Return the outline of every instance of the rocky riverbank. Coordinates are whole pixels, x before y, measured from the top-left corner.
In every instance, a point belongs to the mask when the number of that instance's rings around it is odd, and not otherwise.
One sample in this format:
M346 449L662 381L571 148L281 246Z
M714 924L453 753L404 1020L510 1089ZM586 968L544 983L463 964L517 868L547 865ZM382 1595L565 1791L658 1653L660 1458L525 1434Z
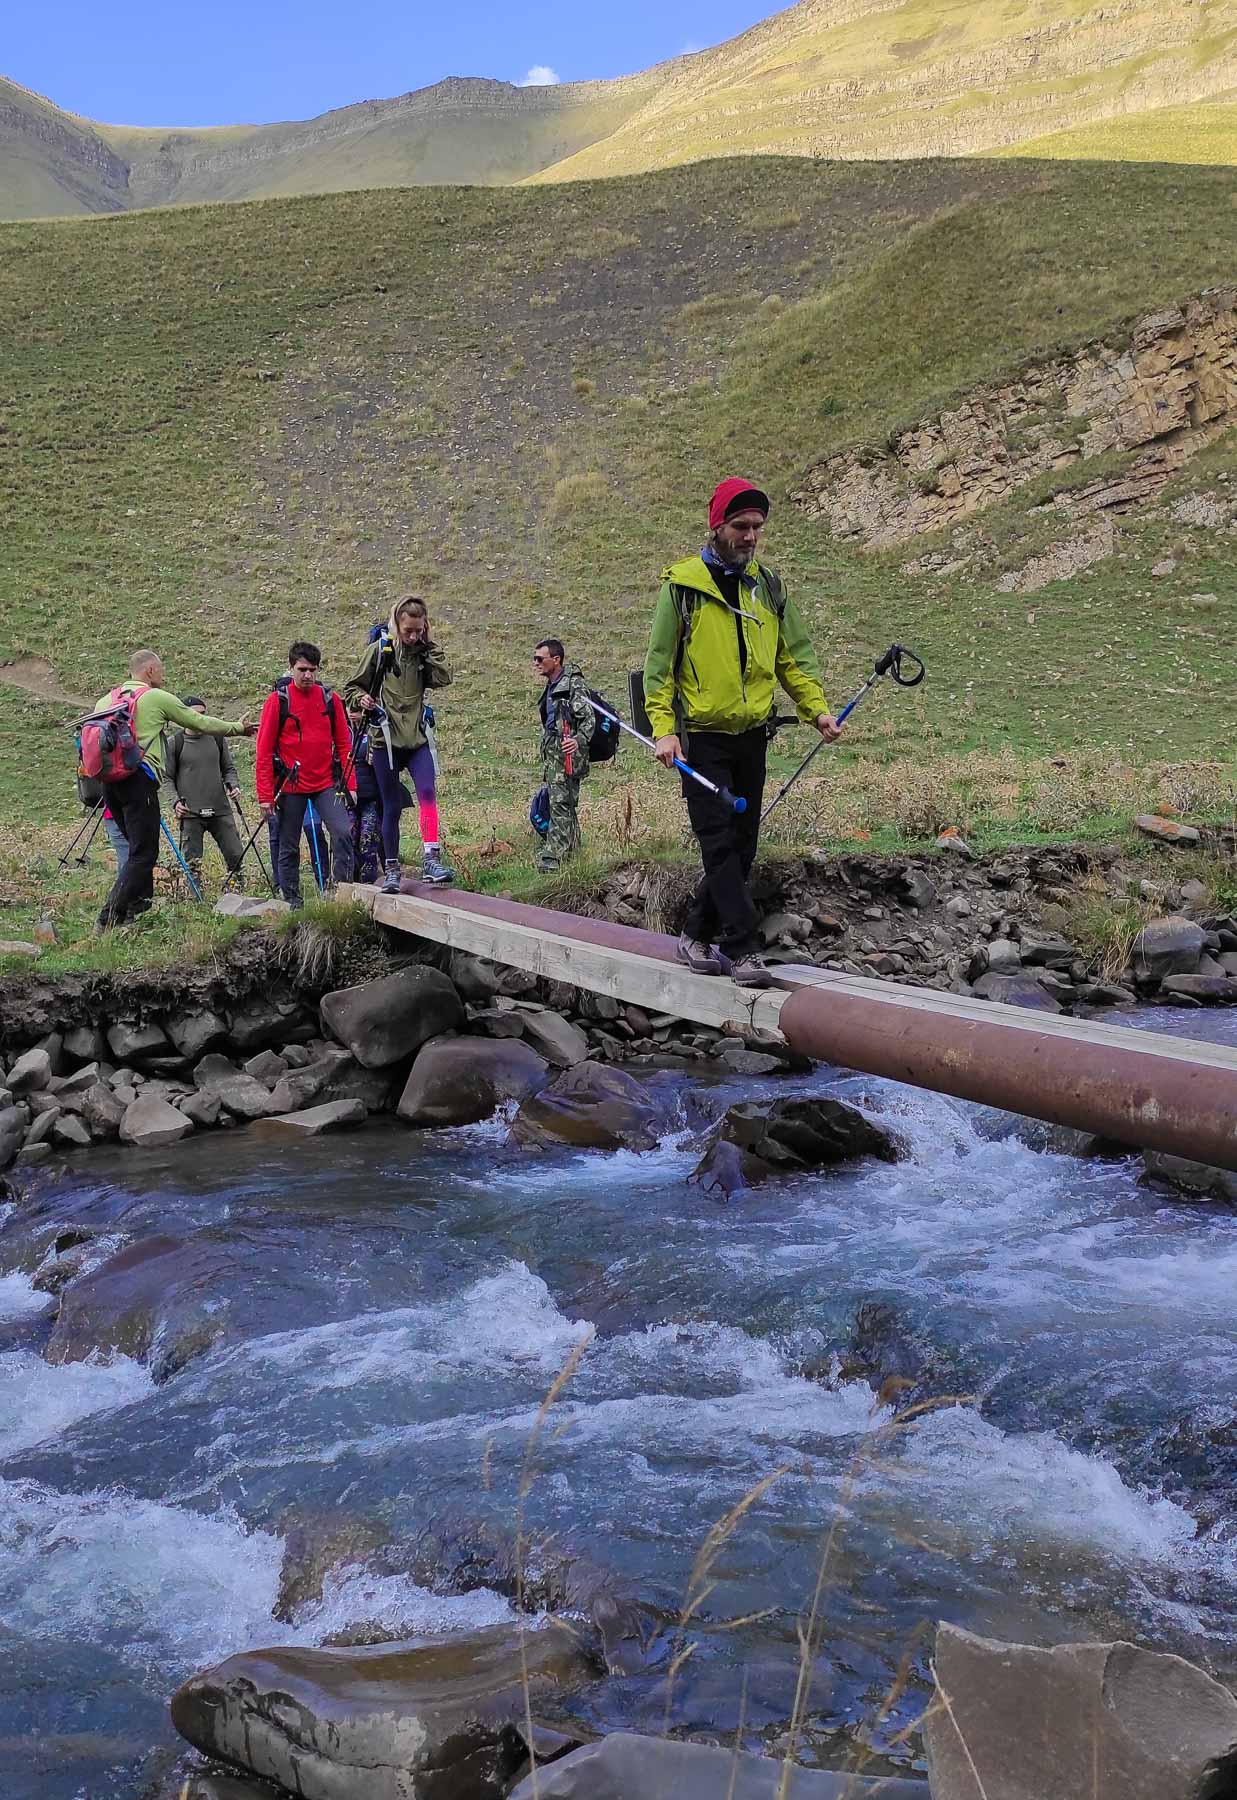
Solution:
M305 1136L390 1112L411 1126L450 1126L480 1121L505 1102L527 1102L556 1083L557 1133L606 1148L603 1100L622 1114L621 1132L639 1148L638 1100L596 1069L602 1063L638 1070L673 1062L715 1064L720 1072L760 1075L800 1067L780 1040L735 1037L453 952L408 952L408 939L381 931L341 947L310 926L281 937L255 925L214 967L119 978L25 974L0 985L0 1167L32 1165L118 1139L139 1148L245 1124ZM1210 904L1201 879L1175 879L1171 859L1153 880L1113 849L1055 848L973 859L961 844L931 857L815 856L768 866L757 878L768 958L967 994L1057 1014L1161 1002L1179 1006L1237 1003L1237 917ZM655 929L675 928L689 873L634 864L618 873L580 910ZM1080 941L1075 926L1088 908L1115 921L1105 948ZM528 1115L516 1133L528 1145L546 1130Z

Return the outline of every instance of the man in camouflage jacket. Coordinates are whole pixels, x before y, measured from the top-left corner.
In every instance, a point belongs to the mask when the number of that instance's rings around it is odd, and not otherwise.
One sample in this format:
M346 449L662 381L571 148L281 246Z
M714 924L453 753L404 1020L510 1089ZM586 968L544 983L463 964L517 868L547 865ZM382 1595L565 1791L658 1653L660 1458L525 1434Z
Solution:
M536 645L533 663L545 683L539 702L542 731L543 782L548 791L550 826L536 862L540 872L552 873L571 857L580 844L578 809L580 780L588 768L588 752L596 722L585 681L579 671L566 660L562 641L551 638Z

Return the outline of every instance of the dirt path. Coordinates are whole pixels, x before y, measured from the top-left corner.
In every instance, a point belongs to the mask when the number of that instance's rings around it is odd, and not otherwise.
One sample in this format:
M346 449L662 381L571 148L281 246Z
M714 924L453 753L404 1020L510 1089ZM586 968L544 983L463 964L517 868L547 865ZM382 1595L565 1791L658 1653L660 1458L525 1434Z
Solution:
M11 662L0 663L0 683L20 688L44 700L57 704L66 704L83 710L90 706L90 701L64 691L52 666L44 659L36 657L24 657Z

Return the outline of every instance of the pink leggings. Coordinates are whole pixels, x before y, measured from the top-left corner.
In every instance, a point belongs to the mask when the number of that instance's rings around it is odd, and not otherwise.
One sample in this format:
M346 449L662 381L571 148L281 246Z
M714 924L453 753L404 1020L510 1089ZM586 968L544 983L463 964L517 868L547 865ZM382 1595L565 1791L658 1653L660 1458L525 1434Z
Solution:
M423 844L437 844L439 840L439 824L432 753L427 744L412 750L395 748L393 769L384 744L377 744L373 750L372 767L379 789L382 806L382 835L384 860L397 861L399 856L400 818L403 795L399 781L399 772L406 767L411 773L418 800L420 828Z

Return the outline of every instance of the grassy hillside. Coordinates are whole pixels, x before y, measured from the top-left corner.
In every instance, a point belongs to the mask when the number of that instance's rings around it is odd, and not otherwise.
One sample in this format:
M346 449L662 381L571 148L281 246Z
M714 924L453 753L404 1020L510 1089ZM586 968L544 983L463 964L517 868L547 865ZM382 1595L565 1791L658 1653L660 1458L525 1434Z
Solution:
M1224 104L1195 103L1187 106L1163 107L1142 113L1098 121L1010 147L1004 154L1070 160L1115 160L1145 162L1166 162L1231 166L1237 162L1237 99Z
M814 627L832 697L854 688L873 655L896 636L921 650L931 678L913 697L886 693L864 713L829 779L867 785L909 830L929 763L983 788L1017 780L1021 760L1092 751L1094 768L1233 754L1237 721L1229 631L1237 604L1231 537L1173 523L1173 496L1237 479L1232 433L1180 474L1150 515L1123 520L1119 556L1033 597L1000 593L991 579L907 576L906 552L869 555L834 541L786 499L808 462L888 433L1043 352L1121 329L1141 312L1231 277L1237 175L1223 170L983 161L830 166L794 159L703 164L663 175L555 190L413 190L0 228L0 554L0 661L42 656L65 692L91 696L112 682L135 643L156 643L177 686L202 690L221 710L259 703L294 633L320 639L332 679L344 679L372 621L399 592L423 591L458 675L441 708L449 820L511 828L530 783L534 738L529 650L539 634L560 632L613 695L639 659L661 564L701 540L703 498L718 476L738 469L768 484L776 500L767 553L786 572ZM0 668L0 808L9 821L71 815L69 707L18 690ZM1040 494L1029 490L984 523L1011 532ZM1085 805L1070 776L1048 774L1065 821ZM593 787L594 804L618 805L629 760ZM1167 551L1176 559L1171 580L1148 576Z
M1000 9L966 0L801 0L730 41L620 80L523 89L492 80L454 79L392 99L363 101L304 122L158 131L89 123L0 80L0 216L14 218L418 184L559 182L636 173L719 156L781 154L849 159L961 155L1034 145L1058 132L1083 133L1078 149L1045 149L1043 154L1092 155L1092 133L1120 135L1155 108L1140 159L1229 162L1221 115L1199 123L1196 106L1230 101L1237 90L1237 0L1124 0L1120 7L1076 0L1015 0Z

